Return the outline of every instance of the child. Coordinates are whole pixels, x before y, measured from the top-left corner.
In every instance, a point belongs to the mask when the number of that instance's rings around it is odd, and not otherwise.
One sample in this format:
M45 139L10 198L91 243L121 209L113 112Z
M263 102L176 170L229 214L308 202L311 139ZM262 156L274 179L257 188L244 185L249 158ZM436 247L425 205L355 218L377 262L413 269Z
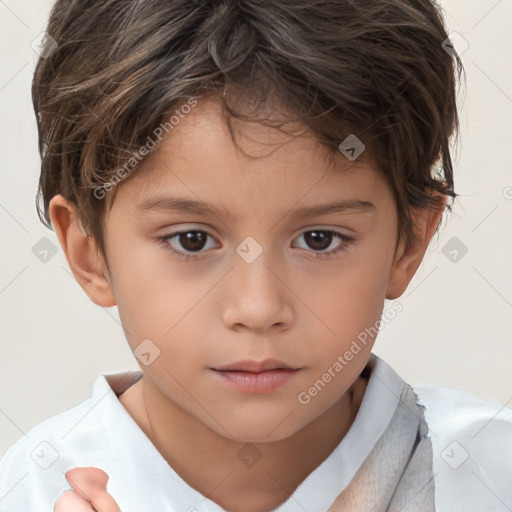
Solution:
M39 60L32 85L42 159L40 216L55 230L73 274L92 301L103 307L117 306L127 340L141 370L98 376L90 399L38 425L8 450L0 465L0 511L153 511L322 512L329 511L500 512L512 508L512 410L448 388L410 386L372 352L386 301L401 297L416 271L451 199L456 197L449 143L457 128L456 79L463 67L450 45L439 7L429 0L98 0L69 2L57 0L47 30L56 44L52 53ZM398 311L394 302L385 313Z

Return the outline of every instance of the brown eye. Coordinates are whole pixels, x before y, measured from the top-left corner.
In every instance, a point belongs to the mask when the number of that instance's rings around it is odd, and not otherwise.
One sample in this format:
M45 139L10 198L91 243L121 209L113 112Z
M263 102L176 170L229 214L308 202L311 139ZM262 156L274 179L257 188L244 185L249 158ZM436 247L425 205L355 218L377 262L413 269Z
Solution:
M305 240L309 247L315 250L320 251L325 251L329 247L332 242L333 237L334 233L327 231L310 231L305 234Z
M181 233L177 235L177 239L183 248L188 251L197 251L201 250L205 246L208 234L200 231L188 231L190 232Z
M332 256L346 249L353 241L351 238L343 234L330 230L318 229L304 232L299 238L299 240L302 236L307 247L302 247L312 251L315 256L319 258ZM335 240L338 240L337 244L330 250L327 249L332 246Z
M176 253L185 257L189 255L200 255L206 251L205 248L208 249L212 247L208 245L208 238L213 239L208 233L198 230L189 230L185 231L177 232L158 239L165 249L173 253Z
M199 230L188 230L178 232L159 238L160 244L168 251L186 259L200 256L213 246L209 243L209 239L214 240L207 232ZM353 243L353 239L341 233L325 229L317 229L304 232L299 238L303 237L305 241L306 247L302 247L308 250L315 258L327 258L345 250Z

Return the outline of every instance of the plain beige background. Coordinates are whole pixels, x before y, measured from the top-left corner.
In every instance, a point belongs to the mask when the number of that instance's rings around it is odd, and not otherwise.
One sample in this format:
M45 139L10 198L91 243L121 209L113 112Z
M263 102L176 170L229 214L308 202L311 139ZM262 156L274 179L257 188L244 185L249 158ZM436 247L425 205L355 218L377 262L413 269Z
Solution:
M512 338L510 324L512 317L512 61L512 0L443 0L449 30L458 32L469 45L462 55L467 75L467 90L461 98L461 143L454 154L456 170L456 191L463 196L457 200L453 215L446 221L406 293L398 300L404 309L381 330L375 349L410 384L433 384L454 387L506 404L512 405ZM115 308L103 309L90 302L70 273L61 249L44 264L37 256L43 236L58 246L56 235L42 226L37 217L34 203L39 171L36 130L29 85L37 56L30 45L44 29L51 2L44 0L0 0L0 32L2 55L0 74L1 139L0 206L1 246L0 257L0 454L38 423L81 402L90 396L92 385L98 375L139 368L125 341ZM462 52L464 41L457 35L457 48Z

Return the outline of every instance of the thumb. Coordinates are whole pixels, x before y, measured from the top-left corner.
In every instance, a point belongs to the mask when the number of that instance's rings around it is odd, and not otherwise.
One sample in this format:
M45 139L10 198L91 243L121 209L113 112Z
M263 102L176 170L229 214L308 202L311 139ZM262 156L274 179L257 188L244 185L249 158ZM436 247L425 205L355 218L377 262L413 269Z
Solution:
M95 509L102 512L120 512L119 507L112 497L106 492L106 487L109 477L105 471L95 467L79 467L66 471L65 477L77 494L92 504Z

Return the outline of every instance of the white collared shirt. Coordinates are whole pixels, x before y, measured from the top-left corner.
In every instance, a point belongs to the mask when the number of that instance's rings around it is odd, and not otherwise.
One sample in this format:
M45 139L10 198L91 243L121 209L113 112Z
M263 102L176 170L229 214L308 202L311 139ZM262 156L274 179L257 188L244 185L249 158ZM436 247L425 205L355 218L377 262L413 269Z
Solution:
M192 488L173 470L116 397L143 375L139 371L98 376L94 384L91 398L72 408L44 421L32 429L9 449L0 462L0 512L50 512L63 491L70 488L64 473L73 467L94 466L103 469L109 476L107 490L114 498L123 512L225 512L221 507ZM503 512L512 510L512 410L499 404L448 388L429 386L421 386L413 388L424 408L433 448L436 512ZM368 385L357 415L349 431L327 459L314 470L275 512L325 512L350 481L387 427L397 407L404 382L383 360L372 354L369 363L371 371ZM120 389L115 386L122 374L125 385Z

